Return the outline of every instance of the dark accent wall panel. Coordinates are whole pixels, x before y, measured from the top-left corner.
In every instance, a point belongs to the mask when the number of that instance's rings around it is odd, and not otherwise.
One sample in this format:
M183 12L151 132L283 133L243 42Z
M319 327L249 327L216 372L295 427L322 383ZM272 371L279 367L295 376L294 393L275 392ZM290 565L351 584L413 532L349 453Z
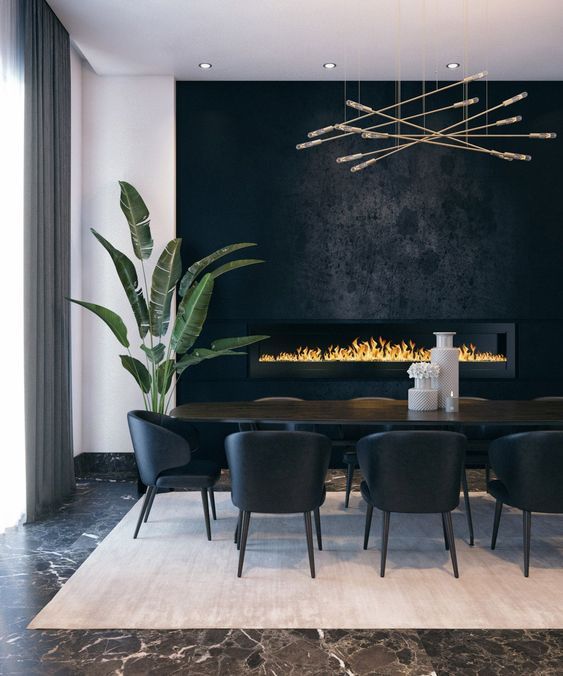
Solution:
M548 356L547 343L559 344L563 329L563 205L562 138L554 141L497 142L497 149L530 152L533 162L507 162L476 153L426 146L406 150L355 176L334 157L357 152L368 144L352 138L304 151L294 149L310 130L344 119L342 83L300 82L178 82L177 87L177 197L178 235L182 237L184 265L229 242L256 241L260 246L251 253L267 260L265 265L238 271L217 281L206 336L244 334L247 322L336 320L451 319L517 321L518 378L510 382L466 382L465 393L498 398L530 397L545 393L563 393L561 362ZM179 389L178 401L249 398L275 393L324 398L376 394L405 397L408 381L284 383L247 380L245 358L234 358L195 366ZM491 120L521 114L523 122L501 130L562 132L563 82L490 82L488 96L491 105L526 89L530 96L517 105L501 109ZM376 108L390 103L395 95L393 82L362 83L360 100ZM428 99L428 109L464 98L461 86L451 95ZM431 120L442 126L462 118L458 111ZM420 93L420 83L403 83L403 98ZM470 96L486 97L484 82L470 86ZM348 98L358 97L354 87L348 85Z

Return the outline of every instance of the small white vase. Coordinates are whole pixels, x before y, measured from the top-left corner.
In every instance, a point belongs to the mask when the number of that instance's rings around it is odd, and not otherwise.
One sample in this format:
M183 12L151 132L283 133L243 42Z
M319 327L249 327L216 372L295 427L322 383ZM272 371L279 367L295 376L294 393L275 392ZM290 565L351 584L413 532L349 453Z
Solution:
M414 387L408 390L408 409L416 411L427 411L436 410L438 406L438 391L432 388L431 385L430 379L426 378L414 378Z

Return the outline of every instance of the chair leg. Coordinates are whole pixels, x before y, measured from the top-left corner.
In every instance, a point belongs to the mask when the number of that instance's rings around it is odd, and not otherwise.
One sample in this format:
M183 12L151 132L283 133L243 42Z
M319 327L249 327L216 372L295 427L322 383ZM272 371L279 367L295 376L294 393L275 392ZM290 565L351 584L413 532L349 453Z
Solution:
M465 468L463 468L462 475L462 483L464 499L464 503L468 528L469 532L469 542L470 546L474 546L474 534L471 509L469 498L469 492L468 487L467 476Z
M237 546L237 550L240 551L241 545L242 527L244 515L244 512L241 510L239 510L239 518L237 528L237 540L236 542Z
M239 545L240 552L239 556L238 571L237 575L239 578L242 576L242 572L247 541L249 526L251 512L245 511L241 512L242 516L242 520L240 532Z
M380 576L384 578L385 572L388 543L389 534L390 512L386 511L383 514L383 529L382 536L381 555L381 559Z
M304 515L305 527L307 543L309 560L311 577L315 579L315 571L314 554L312 533L311 512L305 512Z
M442 519L443 533L446 551L450 550L449 549L449 545L447 532L445 518L443 512L442 514Z
M531 532L531 511L523 511L523 533L524 555L524 576L527 577L529 576L530 548Z
M321 552L322 548L322 536L321 527L320 512L320 508L317 507L314 511L315 529L316 531L318 548Z
M496 546L496 544L501 516L503 504L500 500L497 500L495 506L495 511L491 544L491 549L494 550Z
M211 511L213 520L215 521L217 520L216 511L215 501L214 494L214 490L212 486L209 490L209 499L211 507Z
M237 549L240 549L239 543L240 541L239 535L241 532L242 514L242 510L239 510L239 516L238 514L237 524L234 535L234 542L237 546Z
M207 536L207 538L210 542L211 538L211 534L210 519L208 501L207 488L201 489L201 494L204 513Z
M367 550L371 526L373 511L373 506L368 503L367 505L365 525L364 540L364 547L363 545L364 550Z
M157 491L156 487L149 487L147 490L151 492L151 494L145 513L144 520L145 524L148 520L149 515L152 508L153 504Z
M447 531L451 560L455 578L459 577L454 534L452 520L451 516L451 512L445 512L444 514L446 526L446 533Z
M155 490L157 490L153 487L149 486L147 489L141 510L138 519L136 527L134 533L133 539L136 539L140 528L143 521L144 515L151 498L153 488Z
M349 463L347 467L346 485L345 502L345 508L348 508L349 504L349 500L352 486L354 470L355 466L354 463Z

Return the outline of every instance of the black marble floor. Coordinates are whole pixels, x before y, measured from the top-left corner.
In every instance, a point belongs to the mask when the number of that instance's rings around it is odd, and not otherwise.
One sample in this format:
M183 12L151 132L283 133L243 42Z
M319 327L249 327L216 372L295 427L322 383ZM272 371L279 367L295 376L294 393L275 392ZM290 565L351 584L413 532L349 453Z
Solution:
M406 674L540 676L563 675L563 631L357 630L255 630L235 629L158 631L154 630L44 631L25 630L27 623L50 599L129 509L137 498L135 484L128 482L79 482L76 495L55 514L39 523L10 530L0 538L0 674L7 674L100 675L189 674L195 676L235 676L242 674L273 676L324 676L339 674L350 676ZM341 474L336 473L330 480L334 490L341 486Z

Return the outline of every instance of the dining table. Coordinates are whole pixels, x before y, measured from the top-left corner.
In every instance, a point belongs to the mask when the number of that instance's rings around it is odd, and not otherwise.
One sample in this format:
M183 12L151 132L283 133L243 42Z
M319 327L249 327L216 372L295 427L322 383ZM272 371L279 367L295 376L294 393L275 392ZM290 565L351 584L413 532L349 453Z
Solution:
M457 427L468 425L504 425L508 427L563 428L563 401L513 400L461 400L457 412L447 412L443 410L427 411L410 411L405 400L267 400L258 401L192 402L178 406L171 411L171 416L188 421L206 423L293 423L353 425L385 424L418 427L442 425Z

